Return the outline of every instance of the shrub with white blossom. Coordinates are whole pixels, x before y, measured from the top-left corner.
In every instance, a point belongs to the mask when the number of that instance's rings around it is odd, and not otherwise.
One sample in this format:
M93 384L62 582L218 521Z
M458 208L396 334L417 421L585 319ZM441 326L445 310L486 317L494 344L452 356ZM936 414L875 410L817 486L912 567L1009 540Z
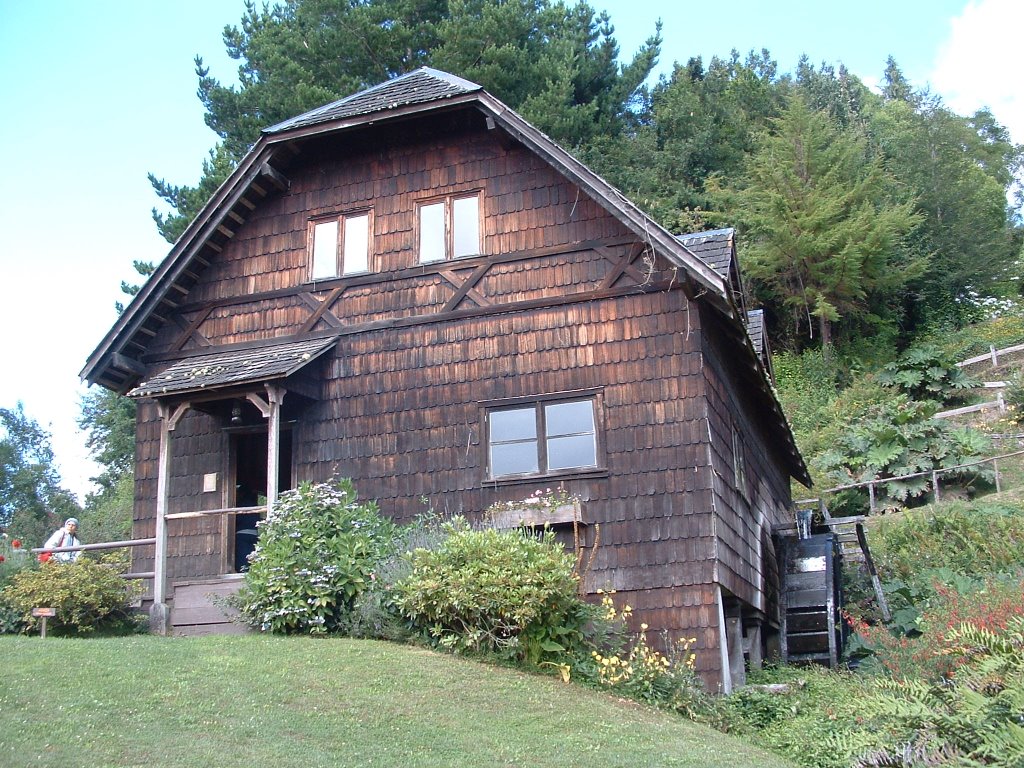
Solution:
M258 524L259 536L239 603L242 616L251 625L263 631L292 634L322 634L339 630L346 626L355 600L372 577L374 566L393 546L395 525L380 515L374 502L360 503L351 481L346 479L332 484L304 484L295 490L283 493L266 519Z

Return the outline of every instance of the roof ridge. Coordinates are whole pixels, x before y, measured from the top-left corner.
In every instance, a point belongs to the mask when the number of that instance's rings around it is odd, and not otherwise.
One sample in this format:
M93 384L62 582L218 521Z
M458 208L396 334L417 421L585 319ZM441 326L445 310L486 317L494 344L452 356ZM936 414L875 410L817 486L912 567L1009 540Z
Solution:
M391 78L372 86L359 90L344 97L314 108L262 129L264 135L274 134L293 127L319 122L319 118L324 117L326 122L330 115L346 105L366 100L381 91L392 89L417 76L427 76L446 85L467 93L483 90L482 86L453 74L425 66L421 67ZM430 101L437 100L444 96L436 95L426 100ZM385 105L369 111L376 111L395 105Z

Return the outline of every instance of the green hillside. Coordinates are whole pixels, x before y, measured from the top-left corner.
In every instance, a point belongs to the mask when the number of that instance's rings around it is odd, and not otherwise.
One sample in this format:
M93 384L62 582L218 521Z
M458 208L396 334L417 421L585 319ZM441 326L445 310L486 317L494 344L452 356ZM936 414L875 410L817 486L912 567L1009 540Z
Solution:
M588 766L776 767L789 763L731 737L671 715L561 682L420 649L371 641L250 636L169 639L150 636L92 640L49 639L0 636L3 681L0 690L0 764L12 768L31 765L78 766L320 766Z

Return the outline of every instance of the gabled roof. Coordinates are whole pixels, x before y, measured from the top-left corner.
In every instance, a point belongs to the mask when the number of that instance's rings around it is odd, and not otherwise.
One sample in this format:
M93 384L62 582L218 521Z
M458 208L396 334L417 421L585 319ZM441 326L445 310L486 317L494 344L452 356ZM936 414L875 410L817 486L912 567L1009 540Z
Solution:
M360 116L411 105L433 102L482 90L481 86L453 75L426 67L414 71L328 104L264 129L262 133L270 135L294 129Z
M297 341L249 349L231 349L178 361L128 392L129 397L161 396L213 390L227 387L286 378L297 372L317 358L337 342L336 338Z
M755 353L763 360L763 355L766 347L765 340L765 332L763 320L763 309L747 311L747 333L751 340Z
M290 185L281 169L294 156L302 142L312 137L342 135L372 126L452 109L474 109L483 114L489 128L499 129L548 163L661 257L680 269L679 276L691 296L699 296L722 315L735 341L746 348L754 378L784 436L783 451L788 457L795 477L806 480L806 471L787 423L765 377L745 331L744 314L731 285L727 267L724 277L713 259L706 262L612 186L514 111L476 84L437 70L422 68L268 128L192 222L91 355L81 373L82 378L125 393L149 372L141 357L148 345L199 279L199 274L225 246L259 200ZM692 242L695 248L718 246L717 235L706 242Z

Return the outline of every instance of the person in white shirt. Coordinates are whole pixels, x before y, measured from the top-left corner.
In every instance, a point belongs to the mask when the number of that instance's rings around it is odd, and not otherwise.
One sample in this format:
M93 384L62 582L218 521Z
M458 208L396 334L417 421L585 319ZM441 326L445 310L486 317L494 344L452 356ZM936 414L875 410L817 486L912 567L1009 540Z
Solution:
M80 546L81 542L77 537L78 520L74 518L68 518L63 527L55 531L44 544L44 548L48 549L62 547ZM60 562L67 563L76 561L81 553L77 551L52 553L52 557Z

